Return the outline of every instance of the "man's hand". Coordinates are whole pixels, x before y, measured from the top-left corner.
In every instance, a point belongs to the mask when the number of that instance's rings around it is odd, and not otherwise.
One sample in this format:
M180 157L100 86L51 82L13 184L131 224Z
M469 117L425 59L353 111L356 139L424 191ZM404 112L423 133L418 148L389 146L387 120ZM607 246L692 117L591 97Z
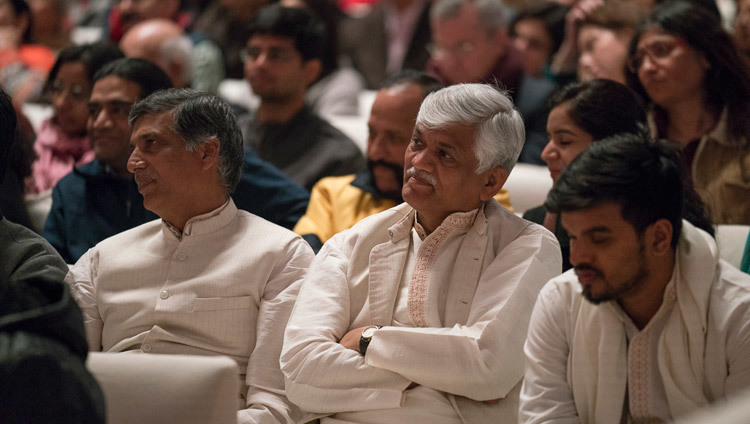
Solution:
M359 344L363 330L370 326L364 326L362 327L351 330L345 334L339 343L346 348L351 349L361 354Z

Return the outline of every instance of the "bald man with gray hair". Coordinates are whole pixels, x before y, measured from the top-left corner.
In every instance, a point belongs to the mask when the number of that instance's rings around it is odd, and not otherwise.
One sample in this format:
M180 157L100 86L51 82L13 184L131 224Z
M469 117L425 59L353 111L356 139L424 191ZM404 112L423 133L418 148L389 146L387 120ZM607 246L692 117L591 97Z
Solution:
M542 227L523 220L505 209L493 197L505 182L516 161L524 141L523 121L506 94L486 84L458 84L428 95L421 106L411 140L405 154L403 204L371 216L328 240L313 262L304 281L285 333L281 359L288 399L325 423L482 423L515 422L524 367L523 346L533 303L546 278L561 273L561 254L556 238Z

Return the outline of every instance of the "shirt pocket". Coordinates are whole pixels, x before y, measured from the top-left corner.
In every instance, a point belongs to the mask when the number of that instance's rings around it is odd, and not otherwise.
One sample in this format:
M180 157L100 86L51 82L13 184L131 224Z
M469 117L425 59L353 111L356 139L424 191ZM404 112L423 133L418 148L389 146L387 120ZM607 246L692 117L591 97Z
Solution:
M252 307L254 303L252 296L242 296L240 297L226 297L204 298L194 298L192 304L192 312L227 310L235 310L248 309Z

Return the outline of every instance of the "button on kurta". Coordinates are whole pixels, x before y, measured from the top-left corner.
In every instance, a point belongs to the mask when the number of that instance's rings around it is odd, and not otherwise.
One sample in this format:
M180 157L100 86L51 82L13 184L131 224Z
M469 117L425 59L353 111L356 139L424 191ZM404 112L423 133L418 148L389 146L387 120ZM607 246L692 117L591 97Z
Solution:
M185 254L181 254L177 256L177 259L180 261L184 261L188 258L187 257Z
M151 351L152 347L150 344L143 344L142 346L142 350L145 352L147 352Z
M167 290L163 290L162 292L161 290L159 297L162 299L167 299L170 295L170 294Z

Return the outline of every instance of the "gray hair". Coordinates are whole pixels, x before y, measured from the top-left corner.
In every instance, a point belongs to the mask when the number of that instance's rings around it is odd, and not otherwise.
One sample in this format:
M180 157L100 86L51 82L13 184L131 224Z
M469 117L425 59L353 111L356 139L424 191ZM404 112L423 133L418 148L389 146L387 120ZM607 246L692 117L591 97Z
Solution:
M503 30L507 28L507 23L506 10L500 0L436 0L433 4L430 11L430 18L431 22L442 21L457 17L463 5L473 3L478 11L479 23L480 27L489 33L493 33L499 30Z
M486 84L459 84L444 88L427 96L423 102L416 120L416 124L426 129L440 129L454 125L467 125L475 128L474 152L478 161L477 174L495 167L500 167L510 172L518 159L525 140L525 132L523 119L506 93L493 86Z
M139 118L148 115L169 112L172 118L170 129L180 136L185 142L187 151L194 151L196 147L214 138L219 139L220 147L218 169L227 192L231 194L239 181L243 164L243 143L240 130L237 124L235 116L230 106L223 100L215 94L188 89L169 89L155 92L132 106L128 120L131 128Z
M192 70L193 43L186 35L175 35L166 38L163 40L159 50L161 62L166 65L173 60L183 64L183 70L181 83L185 85L189 85L192 79Z

